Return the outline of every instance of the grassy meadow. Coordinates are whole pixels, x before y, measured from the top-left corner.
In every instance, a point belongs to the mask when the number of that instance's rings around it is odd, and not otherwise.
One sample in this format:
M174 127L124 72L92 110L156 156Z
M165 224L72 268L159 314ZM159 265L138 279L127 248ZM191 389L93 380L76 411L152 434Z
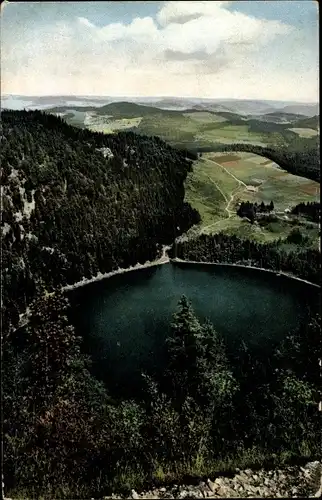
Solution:
M239 115L235 113L206 110L167 110L125 102L115 102L100 108L85 109L79 108L55 108L54 112L60 112L70 124L109 134L123 130L133 130L137 133L150 136L155 135L177 147L197 149L202 148L210 149L219 144L243 143L261 146L287 147L290 143L300 143L299 147L302 147L302 142L314 138L318 133L318 121L314 118L304 120L290 114L290 121L281 124L277 115L276 122L268 121L263 117L254 118Z
M307 230L314 243L318 237L318 228L302 222L293 220L283 212L301 202L315 201L319 199L319 185L314 181L288 173L270 160L254 154L245 152L233 153L203 153L186 180L186 200L199 211L202 221L198 228L193 228L190 233L202 231L207 233L222 231L263 241L271 241L280 237L285 238L294 227L301 227L302 232ZM69 123L108 134L124 130L132 130L139 134L159 137L175 147L191 149L196 151L205 150L211 151L225 144L241 143L276 148L291 148L300 151L316 139L319 132L319 126L317 117L302 119L296 115L289 115L289 120L282 124L277 112L276 122L263 119L246 117L233 113L196 110L177 111L160 109L123 102L108 105L101 108L81 111L80 108L65 110L65 117ZM268 203L273 200L278 216L278 220L267 224L251 224L235 215L237 204L243 201Z
M300 202L316 201L319 197L320 189L318 183L305 178L293 175L281 169L270 160L251 153L227 153L205 153L195 164L193 172L189 174L186 183L186 200L200 212L202 220L199 226L199 230L206 233L223 232L251 238L261 241L271 241L281 237L287 237L294 227L299 227L303 233L307 234L315 246L319 230L318 225L287 215L284 211ZM257 223L252 224L236 215L237 204L243 201L248 201L268 204L272 199L278 216L277 221L261 225Z

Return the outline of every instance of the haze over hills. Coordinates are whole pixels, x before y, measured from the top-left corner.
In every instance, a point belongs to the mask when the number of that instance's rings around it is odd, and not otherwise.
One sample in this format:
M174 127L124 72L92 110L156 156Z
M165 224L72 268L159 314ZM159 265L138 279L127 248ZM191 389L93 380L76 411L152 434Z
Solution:
M275 101L265 100L205 98L169 97L141 97L121 96L117 97L109 96L81 96L77 95L35 96L13 95L3 95L1 98L1 107L12 109L33 109L37 108L42 109L57 106L72 106L72 105L97 107L114 102L130 102L147 105L162 109L171 110L178 110L193 109L213 111L228 111L239 114L246 115L260 115L275 112L281 112L293 114L298 114L309 117L319 114L319 107L318 103L304 103L292 101Z
M2 401L3 497L10 499L150 498L313 497L322 483L320 389L321 243L318 12L315 1L202 1L72 2L5 2L1 10L1 132L0 136L2 325L3 396Z

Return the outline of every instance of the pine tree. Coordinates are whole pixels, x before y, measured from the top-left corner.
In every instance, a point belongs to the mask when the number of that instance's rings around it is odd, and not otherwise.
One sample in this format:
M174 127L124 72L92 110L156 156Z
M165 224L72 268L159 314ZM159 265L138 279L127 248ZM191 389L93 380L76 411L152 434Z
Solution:
M178 304L178 310L174 315L171 327L171 334L167 339L168 363L168 367L166 371L166 378L171 388L172 395L178 404L182 404L189 392L189 387L196 384L196 374L197 366L198 348L202 332L201 325L195 316L192 308L187 298L183 295Z

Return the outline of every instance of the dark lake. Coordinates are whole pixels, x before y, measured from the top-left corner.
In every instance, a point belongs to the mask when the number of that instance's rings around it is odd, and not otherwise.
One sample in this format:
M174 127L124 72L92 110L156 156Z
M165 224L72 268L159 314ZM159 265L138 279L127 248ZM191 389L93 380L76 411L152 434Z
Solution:
M102 380L120 390L125 388L129 393L140 377L141 371L162 370L165 340L169 330L172 315L176 309L178 301L183 294L189 298L200 320L210 319L218 333L223 336L229 354L237 351L242 341L250 348L264 349L268 352L292 329L296 328L306 318L308 306L316 308L319 302L319 289L292 279L256 270L225 266L167 264L122 274L78 288L68 293L72 307L71 318L78 333L84 338L84 350L90 354L93 360L93 370Z

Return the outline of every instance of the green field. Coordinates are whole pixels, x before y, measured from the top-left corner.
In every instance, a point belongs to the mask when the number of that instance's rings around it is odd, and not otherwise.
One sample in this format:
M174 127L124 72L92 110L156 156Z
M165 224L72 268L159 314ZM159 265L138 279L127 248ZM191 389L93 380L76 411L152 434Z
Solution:
M260 134L255 132L249 132L248 125L247 124L243 125L223 125L219 128L214 128L210 130L206 130L196 135L195 140L197 141L212 142L216 142L224 144L241 143L250 143L254 145L258 145L263 146L267 145L269 142L268 138L265 138L264 134Z
M290 115L291 121L281 124L277 116L277 122L261 120L260 118L249 118L230 112L216 112L208 110L192 110L182 111L158 109L151 106L145 106L127 102L115 102L99 108L69 108L54 108L55 112L65 117L68 123L89 128L95 131L110 133L128 129L144 135L155 135L177 147L194 149L218 147L219 144L243 143L261 146L286 147L292 143L300 148L305 147L305 143L318 134L318 122L316 118L312 119L297 120Z
M207 153L195 164L193 172L189 174L186 183L186 200L199 211L202 219L198 229L202 232L211 233L222 231L240 236L248 237L261 241L271 241L280 237L286 237L294 227L300 227L302 232L307 232L314 245L318 237L318 226L297 219L283 212L300 202L315 201L319 199L319 183L290 174L276 166L271 160L249 153L233 153ZM273 200L278 220L267 224L258 223L252 224L236 215L237 206L240 201L262 202L268 203Z
M314 136L318 135L318 131L310 128L292 128L288 129L296 133L301 137L305 138L316 137Z
M108 117L99 117L95 118L87 118L86 127L93 131L102 132L106 134L114 133L118 131L135 128L138 127L142 119L141 117L133 118L129 118L115 119Z

